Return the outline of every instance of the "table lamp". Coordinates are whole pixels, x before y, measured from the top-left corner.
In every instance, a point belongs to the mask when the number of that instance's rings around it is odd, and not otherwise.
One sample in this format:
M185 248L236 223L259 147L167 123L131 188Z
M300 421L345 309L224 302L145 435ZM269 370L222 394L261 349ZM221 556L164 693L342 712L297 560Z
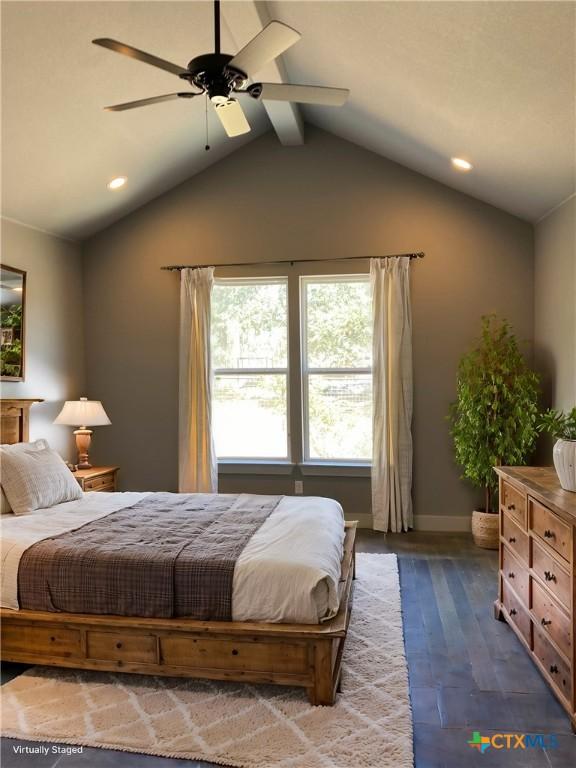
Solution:
M82 396L79 401L66 401L60 413L54 421L55 424L79 427L74 432L78 454L78 469L88 469L92 467L90 463L88 454L91 442L92 430L87 428L93 426L110 425L111 423L100 401L90 400Z

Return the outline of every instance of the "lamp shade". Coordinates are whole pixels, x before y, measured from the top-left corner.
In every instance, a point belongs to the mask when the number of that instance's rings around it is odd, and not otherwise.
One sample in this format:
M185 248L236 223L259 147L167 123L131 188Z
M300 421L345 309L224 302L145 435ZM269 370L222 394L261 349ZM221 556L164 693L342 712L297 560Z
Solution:
M90 400L86 398L81 398L77 401L66 401L61 411L54 422L55 424L80 427L85 427L107 425L111 423L100 401Z

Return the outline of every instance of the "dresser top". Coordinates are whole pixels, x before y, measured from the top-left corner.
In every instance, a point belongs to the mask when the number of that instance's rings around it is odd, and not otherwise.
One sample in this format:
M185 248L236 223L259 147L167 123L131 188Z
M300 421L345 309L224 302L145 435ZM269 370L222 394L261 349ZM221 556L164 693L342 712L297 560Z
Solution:
M498 475L509 479L517 485L520 484L524 486L530 495L553 510L562 515L571 517L576 525L576 493L563 490L560 485L554 467L530 467L526 466L510 467L503 466L494 468Z

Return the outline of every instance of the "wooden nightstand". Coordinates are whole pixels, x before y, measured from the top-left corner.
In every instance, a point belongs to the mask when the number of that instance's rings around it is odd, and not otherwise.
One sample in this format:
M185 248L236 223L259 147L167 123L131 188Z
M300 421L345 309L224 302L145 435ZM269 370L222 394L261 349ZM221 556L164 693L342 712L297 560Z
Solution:
M103 466L105 467L93 467L89 469L81 469L74 472L73 474L83 491L116 492L116 477L119 467Z

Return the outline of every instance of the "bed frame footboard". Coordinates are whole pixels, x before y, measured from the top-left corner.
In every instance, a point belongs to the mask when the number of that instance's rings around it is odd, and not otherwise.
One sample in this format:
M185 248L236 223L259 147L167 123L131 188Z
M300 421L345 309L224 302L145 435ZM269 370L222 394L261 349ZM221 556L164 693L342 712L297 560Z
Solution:
M317 705L333 705L339 685L343 652L350 616L355 558L356 523L347 523L339 589L340 605L338 614L328 622L318 625L272 624L245 622L206 622L181 619L154 619L47 612L0 610L2 657L5 661L104 671L118 671L130 673L306 687L310 703Z

